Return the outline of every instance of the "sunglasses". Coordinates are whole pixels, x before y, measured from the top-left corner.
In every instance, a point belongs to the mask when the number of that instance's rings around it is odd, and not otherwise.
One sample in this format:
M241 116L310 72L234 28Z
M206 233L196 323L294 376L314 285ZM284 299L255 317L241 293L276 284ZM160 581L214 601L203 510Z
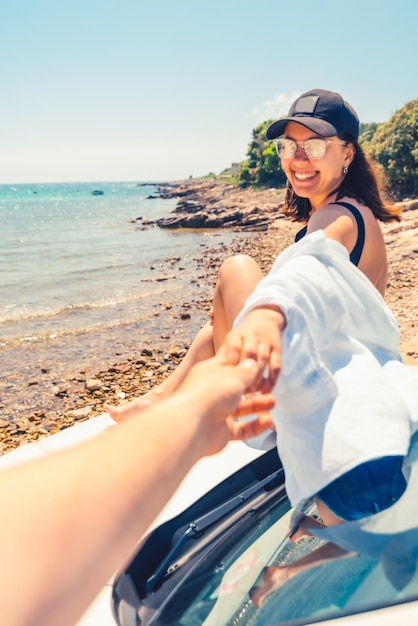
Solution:
M314 138L308 139L302 142L298 142L289 138L282 137L275 140L274 141L277 153L280 159L288 159L293 157L298 149L298 145L301 145L306 157L311 160L317 160L323 158L326 152L328 145L333 143L343 145L347 145L347 143L343 141L336 141L328 139Z

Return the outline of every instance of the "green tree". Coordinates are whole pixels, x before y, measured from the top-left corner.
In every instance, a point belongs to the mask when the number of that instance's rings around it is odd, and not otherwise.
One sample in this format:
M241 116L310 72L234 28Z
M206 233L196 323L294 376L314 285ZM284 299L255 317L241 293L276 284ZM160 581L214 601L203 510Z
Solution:
M360 123L360 127L359 142L365 151L369 151L370 143L376 131L380 124L373 122L369 123Z
M393 192L399 197L418 194L418 98L408 103L400 109L386 122L378 126L370 141L369 152L372 157L383 166Z
M266 186L283 187L286 182L286 178L279 166L279 160L273 142L265 139L266 130L273 120L267 120L253 129L252 134L252 139L248 145L247 155L248 159L241 164L240 171L238 177L240 183L246 185L251 184L259 186Z
M249 165L249 161L243 161L240 165L240 169L238 175L239 182L244 185L247 185L252 183L252 177L251 170Z

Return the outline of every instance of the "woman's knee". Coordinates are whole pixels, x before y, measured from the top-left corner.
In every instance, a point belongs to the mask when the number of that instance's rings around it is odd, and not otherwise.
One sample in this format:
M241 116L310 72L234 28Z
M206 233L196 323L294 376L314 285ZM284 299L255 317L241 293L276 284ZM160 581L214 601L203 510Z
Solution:
M260 268L254 259L248 255L243 254L239 254L227 258L222 264L219 270L219 280L220 282L231 279L234 279L238 276L242 275L248 278L253 276L259 279L263 276Z

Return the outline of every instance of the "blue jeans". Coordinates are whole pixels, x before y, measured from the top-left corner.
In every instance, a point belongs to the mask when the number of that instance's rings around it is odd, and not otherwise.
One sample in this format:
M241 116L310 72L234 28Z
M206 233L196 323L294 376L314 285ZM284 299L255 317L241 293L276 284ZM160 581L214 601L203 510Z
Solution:
M317 493L317 497L337 516L346 521L360 519L375 514L392 506L404 493L407 483L402 472L403 456L387 456L369 461L359 465L335 480Z

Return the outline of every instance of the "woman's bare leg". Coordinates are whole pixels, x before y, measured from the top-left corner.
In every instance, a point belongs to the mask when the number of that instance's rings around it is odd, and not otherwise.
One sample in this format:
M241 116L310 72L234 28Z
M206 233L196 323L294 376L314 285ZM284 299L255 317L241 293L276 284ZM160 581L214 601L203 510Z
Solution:
M337 525L343 523L343 520L335 515L320 499L316 497L315 499L318 512L326 527L327 526L332 526Z
M250 597L253 603L259 608L267 596L297 574L311 567L328 561L334 559L353 556L354 552L349 552L332 542L328 542L309 553L305 556L288 565L280 566L267 566L263 571L262 579L250 590ZM311 516L305 514L298 522L296 528L291 530L287 537L293 542L297 542L305 538L313 536L312 529L335 525L343 523L343 520L334 515L322 501L315 497L317 509L323 521L322 522Z
M181 384L188 372L195 363L210 358L214 356L213 339L213 329L208 321L198 332L187 353L175 370L161 383L143 395L127 403L115 406L106 403L104 407L115 421L121 421L135 414L140 410L148 406L152 403L161 398L169 395Z
M220 269L217 283L215 289L213 305L214 322L213 329L213 341L216 352L222 344L226 335L231 329L234 321L241 310L246 300L251 294L263 276L260 268L256 262L252 258L247 255L239 255L229 258L223 263Z
M194 364L205 359L212 357L222 344L227 333L231 330L233 322L243 306L245 301L263 276L259 267L253 259L246 255L238 255L225 260L220 269L214 295L213 308L213 324L208 322L200 330L193 341L187 354L172 374L159 385L142 396L122 405L116 406L106 404L105 408L117 422L127 418L134 413L162 397L169 395L178 387Z
M315 566L334 560L353 556L354 552L349 552L337 545L331 542L327 542L301 558L287 565L277 566L267 566L264 570L260 581L249 592L250 598L255 606L260 607L268 595L280 587L293 577Z

